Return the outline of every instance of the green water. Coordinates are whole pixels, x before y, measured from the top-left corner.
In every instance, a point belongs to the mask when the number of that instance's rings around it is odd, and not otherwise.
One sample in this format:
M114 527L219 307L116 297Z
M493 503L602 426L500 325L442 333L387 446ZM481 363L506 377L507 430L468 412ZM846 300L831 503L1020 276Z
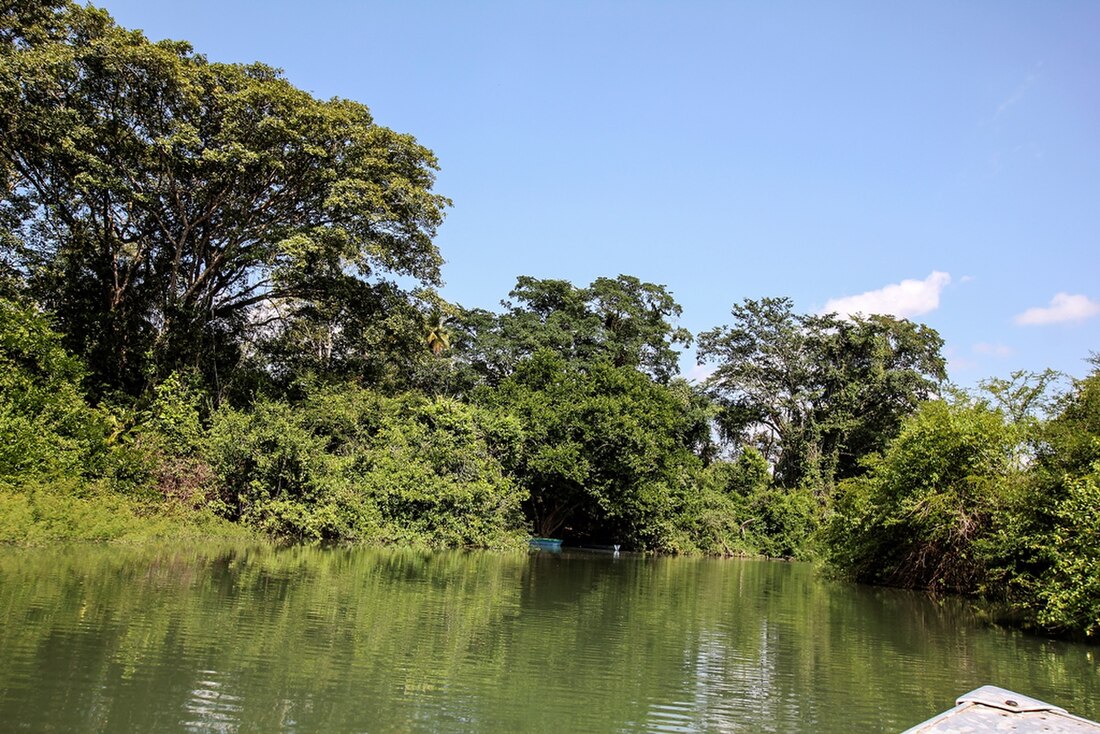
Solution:
M638 732L646 731L897 732L951 705L955 695L989 682L1044 699L1091 718L1100 717L1100 649L1040 639L983 627L956 601L937 603L915 594L822 581L808 566L757 561L628 557L605 554L513 554L251 547L171 549L86 547L37 551L0 550L0 731L253 732Z

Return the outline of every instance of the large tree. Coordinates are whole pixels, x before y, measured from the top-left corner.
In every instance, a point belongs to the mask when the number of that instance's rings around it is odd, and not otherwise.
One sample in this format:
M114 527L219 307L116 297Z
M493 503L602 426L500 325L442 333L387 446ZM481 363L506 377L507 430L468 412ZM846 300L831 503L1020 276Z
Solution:
M943 340L929 327L882 315L842 320L833 315L797 314L788 298L765 298L734 305L732 325L714 328L699 335L699 361L716 364L707 385L722 406L718 423L725 437L735 443L756 445L772 463L778 483L792 487L807 479L827 493L836 479L856 474L861 457L883 448L899 428L903 418L930 396L945 377L945 364L940 352Z
M6 260L14 260L40 300L53 309L74 347L85 355L103 386L138 389L149 374L187 364L209 371L235 355L241 339L262 322L323 304L322 310L338 311L332 301L363 292L357 284L395 274L438 283L441 258L432 240L448 201L431 192L436 164L433 154L410 137L377 125L365 105L343 99L319 100L291 84L269 66L211 63L183 41L150 42L139 32L118 27L104 10L57 1L9 3L0 17L0 156L5 188L5 211L23 214L17 245L6 240Z

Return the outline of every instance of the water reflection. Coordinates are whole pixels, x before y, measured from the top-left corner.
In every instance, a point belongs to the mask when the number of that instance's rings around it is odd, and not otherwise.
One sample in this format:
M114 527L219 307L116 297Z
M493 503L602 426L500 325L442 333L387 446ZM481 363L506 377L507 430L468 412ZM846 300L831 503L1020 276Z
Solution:
M30 731L558 731L873 731L896 732L948 706L956 694L992 681L1096 718L1100 678L1091 649L982 628L957 599L935 603L917 594L837 585L820 579L806 566L768 562L648 558L602 554L507 554L234 546L160 549L90 548L0 553L0 722Z
M198 687L191 691L189 700L184 705L185 719L181 724L183 729L190 732L231 732L236 730L242 708L240 704L241 697L231 693L232 687L227 676L216 671L200 671L202 679L197 682Z

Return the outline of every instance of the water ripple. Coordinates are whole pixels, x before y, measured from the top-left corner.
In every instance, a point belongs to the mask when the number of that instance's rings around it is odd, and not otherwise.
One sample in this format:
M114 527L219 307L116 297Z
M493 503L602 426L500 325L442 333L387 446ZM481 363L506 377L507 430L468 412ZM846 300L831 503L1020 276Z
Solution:
M747 561L621 557L253 547L181 549L0 550L0 719L7 729L34 731L369 732L896 732L947 707L959 693L989 681L1034 695L1093 718L1100 715L1100 669L1092 648L1000 632L978 625L964 604L824 582L805 566Z

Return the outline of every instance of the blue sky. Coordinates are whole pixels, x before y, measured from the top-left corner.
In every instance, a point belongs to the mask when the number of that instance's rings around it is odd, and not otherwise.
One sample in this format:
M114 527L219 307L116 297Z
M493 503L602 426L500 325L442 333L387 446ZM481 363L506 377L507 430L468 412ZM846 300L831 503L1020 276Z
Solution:
M118 22L157 38L187 39L214 61L261 61L283 68L290 81L320 97L341 96L369 104L378 123L415 136L439 156L437 190L455 201L437 241L446 259L444 297L470 307L497 308L520 274L568 279L579 285L621 272L666 285L685 309L680 324L696 332L728 322L730 306L746 297L790 296L799 311L886 311L931 325L944 335L951 377L963 386L1017 369L1057 368L1079 377L1089 372L1084 358L1100 348L1100 10L1098 2L573 2L357 2L102 0ZM684 358L685 373L694 365L694 350Z

